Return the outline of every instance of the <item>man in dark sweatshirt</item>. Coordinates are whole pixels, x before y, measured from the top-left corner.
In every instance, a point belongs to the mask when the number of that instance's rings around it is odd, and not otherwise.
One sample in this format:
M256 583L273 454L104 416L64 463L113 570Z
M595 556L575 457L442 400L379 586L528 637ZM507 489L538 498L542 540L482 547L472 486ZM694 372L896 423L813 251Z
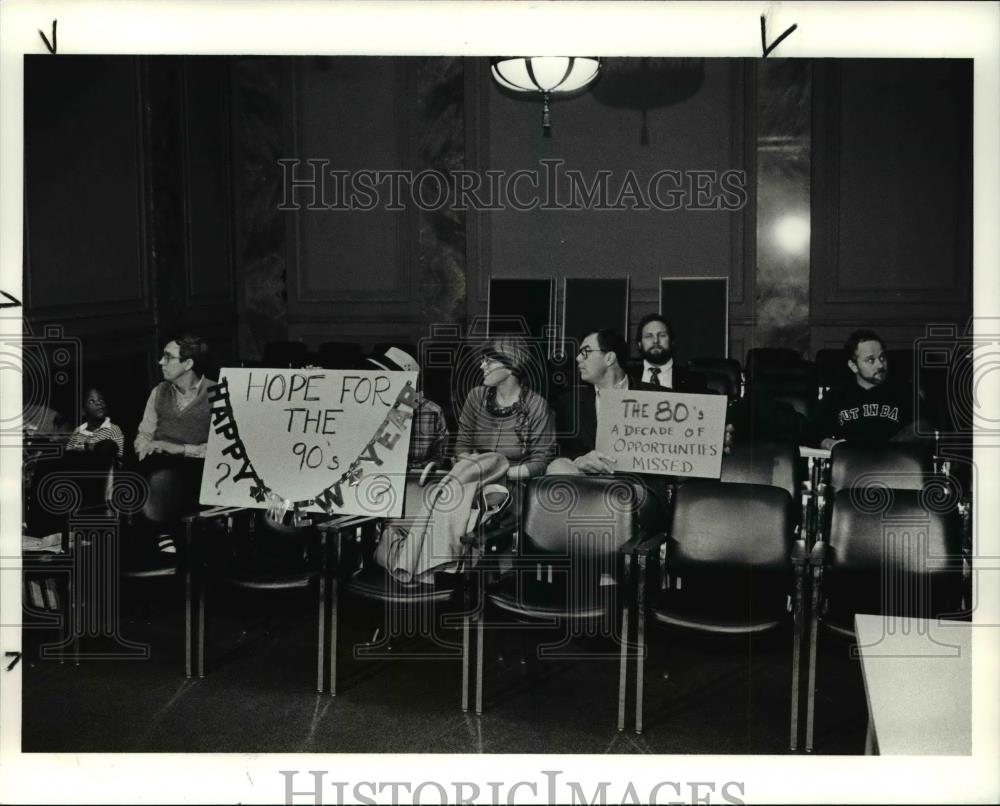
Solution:
M916 439L913 417L915 389L890 382L884 342L873 330L858 330L851 334L845 345L847 364L854 376L854 382L831 389L823 399L808 426L806 443L828 449L840 441L879 443L891 441L910 441Z

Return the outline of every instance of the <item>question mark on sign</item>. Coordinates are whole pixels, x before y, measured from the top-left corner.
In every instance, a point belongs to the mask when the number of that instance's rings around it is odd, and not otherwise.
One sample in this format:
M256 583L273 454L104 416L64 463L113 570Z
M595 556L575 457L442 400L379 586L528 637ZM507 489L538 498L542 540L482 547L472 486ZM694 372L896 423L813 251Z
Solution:
M217 464L217 470L225 467L225 474L215 481L214 485L217 495L221 495L221 492L218 488L221 483L227 479L228 479L231 473L231 466L227 463L221 462Z

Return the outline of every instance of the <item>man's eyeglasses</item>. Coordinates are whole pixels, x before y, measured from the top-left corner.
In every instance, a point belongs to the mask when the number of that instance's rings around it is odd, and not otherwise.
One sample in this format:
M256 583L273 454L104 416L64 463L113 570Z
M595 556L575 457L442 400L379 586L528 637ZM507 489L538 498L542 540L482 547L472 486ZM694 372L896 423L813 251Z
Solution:
M167 352L163 352L161 358L168 362L172 360L180 360L180 356L178 355L171 354Z
M607 351L597 348L593 348L589 346L583 346L577 351L577 356L585 360L594 352L602 353Z

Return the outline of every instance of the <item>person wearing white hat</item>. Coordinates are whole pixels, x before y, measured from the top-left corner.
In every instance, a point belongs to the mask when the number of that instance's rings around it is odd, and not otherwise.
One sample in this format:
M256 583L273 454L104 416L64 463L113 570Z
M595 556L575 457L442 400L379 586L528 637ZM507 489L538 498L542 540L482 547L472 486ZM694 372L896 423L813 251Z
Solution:
M443 411L437 403L424 397L418 389L415 400L408 457L408 469L421 469L432 463L441 464L444 459L448 436L448 429ZM377 368L389 371L420 371L420 366L415 358L400 348L390 346L382 356L369 358L368 362Z

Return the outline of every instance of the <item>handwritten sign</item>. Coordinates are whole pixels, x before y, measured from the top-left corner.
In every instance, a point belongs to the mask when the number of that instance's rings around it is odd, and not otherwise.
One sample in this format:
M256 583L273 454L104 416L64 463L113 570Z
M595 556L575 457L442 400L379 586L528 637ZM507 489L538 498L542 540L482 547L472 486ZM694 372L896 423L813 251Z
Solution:
M601 392L595 449L617 459L616 470L641 473L716 478L720 478L725 430L727 396L629 390L606 390Z
M274 496L290 501L304 511L397 517L402 513L408 448L415 401L415 372L265 369L222 369L218 384L209 390L212 417L200 495L202 505L265 507Z

